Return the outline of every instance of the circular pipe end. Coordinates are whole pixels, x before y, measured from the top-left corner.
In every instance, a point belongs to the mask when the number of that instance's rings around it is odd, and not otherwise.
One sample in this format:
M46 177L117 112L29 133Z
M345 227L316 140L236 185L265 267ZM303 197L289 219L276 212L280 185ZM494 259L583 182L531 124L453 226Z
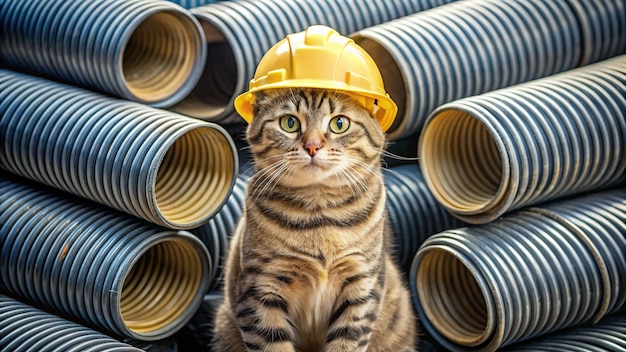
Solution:
M203 30L206 41L204 45L208 48L205 68L197 85L188 95L171 109L185 115L216 122L222 122L221 120L235 113L233 102L236 96L246 88L245 75L239 71L241 58L235 55L231 42L219 28L201 16L196 15Z
M421 259L417 268L416 286L420 307L428 322L435 330L449 342L462 346L478 346L484 344L494 333L494 323L493 314L490 310L481 287L473 273L461 260L452 253L438 248L434 248L422 253Z
M419 145L420 166L429 187L438 201L452 213L471 223L476 223L476 218L465 216L458 216L492 212L493 207L499 204L504 196L504 188L507 179L503 170L502 151L488 128L477 118L467 112L455 109L442 109L435 112L429 119L421 134Z
M140 22L133 32L125 46L122 58L122 71L124 82L128 91L129 99L157 107L165 107L173 105L188 95L198 81L203 70L207 54L202 31L199 24L194 17L181 11L170 9L153 13L149 15Z
M389 95L396 104L398 108L397 114L393 123L387 131L387 139L394 140L401 137L407 132L403 131L408 119L406 115L407 107L407 102L412 102L408 95L406 79L398 63L392 54L383 44L384 40L378 40L374 37L375 33L366 33L357 32L350 37L369 54L377 65L383 78L385 89Z
M159 167L155 184L155 199L157 214L164 226L176 229L189 229L198 227L208 222L219 210L227 200L236 180L238 164L238 159L233 141L226 131L219 126L205 122L202 126L190 130L178 137L167 151Z
M191 318L200 304L204 293L208 286L208 275L210 268L209 254L199 241L190 234L183 232L179 232L177 237L171 236L153 244L140 256L130 269L123 282L120 300L120 311L123 324L134 338L145 340L156 340L165 338L172 335L186 324Z

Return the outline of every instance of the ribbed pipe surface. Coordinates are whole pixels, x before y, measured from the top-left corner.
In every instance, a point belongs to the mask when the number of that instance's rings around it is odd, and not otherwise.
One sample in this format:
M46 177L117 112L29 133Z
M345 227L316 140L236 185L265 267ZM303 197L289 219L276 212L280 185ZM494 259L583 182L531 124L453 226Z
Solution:
M135 103L107 97L78 88L6 70L0 69L0 168L19 175L98 202L166 227L177 229L187 229L203 225L221 208L234 184L238 166L237 155L232 139L228 133L218 125Z
M471 0L452 3L434 9L368 28L353 34L352 38L370 54L379 66L388 92L398 105L398 114L394 123L387 132L390 139L396 139L412 135L419 132L429 114L441 104L457 99L516 84L570 69L578 65L582 51L580 30L577 17L566 1Z
M571 218L564 216L546 216L544 211L533 209L520 210L489 224L444 231L427 239L416 254L410 273L410 285L414 295L414 301L423 325L439 343L451 350L492 351L507 345L585 323L595 323L607 313L607 307L620 308L615 302L623 298L625 287L615 275L624 275L607 267L613 264L623 267L625 259L626 217L626 189L598 193L596 198L574 198L541 208L554 213L565 207L572 209ZM601 228L605 236L577 230L591 223L585 220L581 223L578 219L594 219L607 225ZM610 250L599 249L597 240L603 238L614 240L622 238L617 248Z
M493 220L510 210L556 198L619 184L625 180L626 170L626 55L624 55L578 69L500 90L462 99L442 105L431 114L420 136L418 151L422 171L430 189L439 202L456 216L469 223L485 223Z
M52 351L79 352L89 351L96 352L141 352L142 350L116 340L106 335L36 308L0 293L0 350L15 352L37 351L42 352Z
M236 114L233 105L233 98L247 90L249 81L253 77L258 63L267 50L288 34L301 31L313 24L323 24L334 28L345 35L360 29L443 4L455 0L404 0L390 1L368 0L305 0L301 1L283 0L251 0L247 1L225 1L192 9L192 13L197 17L203 27L208 45L208 57L203 75L195 89L184 99L171 109L187 115L222 123L239 123L243 120Z
M606 318L592 326L588 326L557 333L537 340L512 346L504 350L508 352L520 351L553 352L586 352L590 351L599 352L604 351L609 352L626 351L626 315L622 314Z
M587 65L611 57L626 53L626 13L626 1L620 0L586 1L584 0L570 0L568 2L573 8L579 20L583 43L583 51L580 66Z
M211 260L205 246L189 232L168 230L142 220L55 190L0 176L0 291L90 326L109 331L115 335L121 335L143 340L156 340L168 337L184 326L196 311L209 284Z
M213 261L212 263L211 284L206 292L221 289L224 262L228 254L230 239L232 236L239 220L242 216L249 176L245 174L238 174L235 185L227 201L218 213L206 224L190 231L200 239L208 249Z
M387 208L392 228L398 262L402 268L408 271L412 260L419 247L428 236L447 229L460 227L465 224L453 216L436 201L426 184L417 164L407 164L393 167L384 171L384 176L387 198Z
M189 94L201 76L207 56L204 34L196 18L180 6L164 1L138 0L93 0L75 1L55 0L39 1L5 0L0 10L0 60L6 65L45 75L61 81L103 92L115 96L159 107L171 106Z
M557 202L528 209L559 221L570 229L569 230L588 241L587 246L597 253L596 258L597 264L601 271L603 282L604 304L598 312L596 318L598 320L605 315L614 313L626 308L626 190L614 190L578 197L576 201Z
M183 8L190 9L215 3L221 1L228 1L226 0L166 0L181 6L182 6Z

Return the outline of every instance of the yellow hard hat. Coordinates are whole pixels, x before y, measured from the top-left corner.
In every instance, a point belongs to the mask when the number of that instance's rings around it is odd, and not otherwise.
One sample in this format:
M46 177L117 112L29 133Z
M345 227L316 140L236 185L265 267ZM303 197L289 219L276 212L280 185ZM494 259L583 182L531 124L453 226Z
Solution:
M385 91L382 76L376 64L369 54L351 39L343 36L331 28L320 25L309 26L305 31L289 35L269 49L259 63L254 77L249 83L249 91L238 96L234 102L236 111L249 123L252 119L252 105L254 98L254 92L275 88L317 88L341 91L355 97L370 111L375 111L375 116L384 132L393 124L397 111L397 106ZM374 105L378 105L378 109L374 109Z

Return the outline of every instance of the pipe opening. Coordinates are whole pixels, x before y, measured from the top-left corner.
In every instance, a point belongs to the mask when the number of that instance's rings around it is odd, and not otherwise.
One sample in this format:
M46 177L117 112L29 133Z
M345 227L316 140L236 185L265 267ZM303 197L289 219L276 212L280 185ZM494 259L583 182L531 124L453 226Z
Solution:
M228 197L236 176L236 165L237 161L230 140L227 135L216 128L210 127L201 127L189 131L178 138L167 152L159 168L155 186L156 204L165 221L177 228L192 228L202 225L219 210Z
M478 119L463 111L449 109L441 111L430 120L422 134L420 144L420 152L421 164L424 175L434 195L442 204L453 212L464 214L474 214L483 210L502 194L501 185L503 184L502 161L498 147L489 131Z
M204 32L208 49L205 68L198 83L191 93L172 109L186 115L211 120L228 114L229 110L234 110L233 105L234 98L237 94L237 83L239 79L235 57L232 47L219 29L208 22L200 20Z
M391 135L405 123L405 114L407 98L407 90L403 74L395 59L385 47L375 40L365 37L360 36L357 34L352 39L370 55L376 63L381 73L386 91L396 104L398 108L398 111L395 120L386 133Z
M131 36L124 50L122 65L124 79L130 92L142 102L151 103L164 100L176 94L186 84L196 68L197 60L202 49L200 35L195 24L186 17L174 12L163 11L148 16L135 30Z
M480 287L470 270L452 254L440 249L434 249L427 252L423 257L417 272L417 292L425 314L428 320L436 329L442 335L447 339L457 344L465 346L476 346L484 342L490 337L488 308Z
M171 238L156 244L150 248L142 255L131 269L124 281L121 294L120 309L122 318L127 327L134 333L147 336L160 334L164 330L181 323L181 317L199 293L203 278L203 266L201 256L191 243L180 239Z

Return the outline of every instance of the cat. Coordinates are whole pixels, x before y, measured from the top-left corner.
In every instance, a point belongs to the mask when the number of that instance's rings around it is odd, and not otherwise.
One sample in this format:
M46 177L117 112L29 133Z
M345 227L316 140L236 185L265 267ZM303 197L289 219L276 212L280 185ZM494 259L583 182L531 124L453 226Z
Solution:
M225 267L224 300L216 315L212 344L215 351L413 351L417 341L416 324L409 293L391 253L390 230L385 205L386 196L382 174L382 155L386 145L385 136L374 115L349 94L314 88L292 88L257 91L253 107L253 118L246 131L256 172L249 181L243 215L235 231Z

